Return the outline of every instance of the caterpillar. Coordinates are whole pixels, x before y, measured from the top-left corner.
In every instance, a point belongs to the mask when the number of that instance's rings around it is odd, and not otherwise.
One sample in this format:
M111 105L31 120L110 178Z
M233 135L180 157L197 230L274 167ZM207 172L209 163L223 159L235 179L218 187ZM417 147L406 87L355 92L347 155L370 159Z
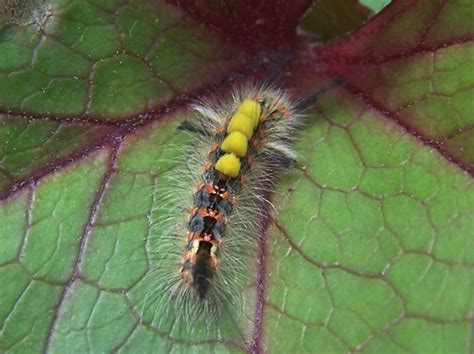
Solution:
M251 84L235 89L228 100L206 99L192 106L196 114L183 121L178 128L191 134L191 143L181 149L182 160L167 176L169 183L173 185L159 204L160 212L165 218L157 222L159 235L156 242L157 266L149 301L157 301L155 317L163 319L165 313L186 323L202 320L208 322L240 307L242 291L248 284L255 261L262 219L272 205L268 198L281 171L295 165L297 157L293 147L299 131L304 127L303 102L292 101L288 93L269 84Z
M205 299L215 279L219 282L220 254L224 249L227 224L232 221L232 212L238 213L239 203L239 195L248 193L245 208L254 208L267 202L263 192L271 186L274 174L280 167L289 165L297 158L290 146L296 129L300 126L301 120L283 92L268 88L261 90L251 88L234 96L233 105L230 109L211 111L208 105L196 106L196 110L201 113L202 118L186 122L181 128L200 132L210 143L209 151L203 157L203 169L193 195L193 207L190 212L183 261L180 271L182 279L190 291L194 292L201 300ZM255 234L259 214L258 210L252 210L253 215L240 215L234 224L245 223L253 219L252 224L241 230L237 238L242 240L242 248L257 240ZM232 263L232 268L238 271L237 264Z

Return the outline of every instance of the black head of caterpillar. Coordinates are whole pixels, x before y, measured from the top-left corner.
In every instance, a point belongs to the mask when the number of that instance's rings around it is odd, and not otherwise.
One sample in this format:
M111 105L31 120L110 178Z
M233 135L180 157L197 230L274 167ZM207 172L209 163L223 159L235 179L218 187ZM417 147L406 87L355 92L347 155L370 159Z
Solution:
M218 294L226 281L222 279L222 275L232 270L239 272L248 261L236 261L231 258L230 264L222 264L220 254L224 252L236 252L238 245L228 249L227 244L237 238L242 239L242 248L257 242L256 227L235 228L230 236L227 232L228 225L239 223L253 225L258 225L264 192L272 186L277 171L292 165L297 159L292 147L297 132L302 126L302 117L284 92L268 87L257 88L251 87L234 95L232 103L225 107L212 108L205 104L195 108L202 114L195 119L184 122L179 128L200 134L200 137L208 141L208 149L203 157L202 173L197 178L198 182L193 195L193 206L190 212L187 227L186 244L180 274L186 286L202 300L206 299L211 289L217 289ZM239 209L254 210L254 216L249 213L232 214ZM254 220L242 220L243 216ZM228 269L220 273L220 267ZM250 252L241 252L243 257Z

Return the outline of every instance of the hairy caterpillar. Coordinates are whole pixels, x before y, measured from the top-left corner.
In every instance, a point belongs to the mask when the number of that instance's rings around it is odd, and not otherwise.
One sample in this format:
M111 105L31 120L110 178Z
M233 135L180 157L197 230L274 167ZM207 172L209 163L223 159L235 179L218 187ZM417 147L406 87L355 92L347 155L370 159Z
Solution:
M155 303L153 316L163 322L163 318L176 318L189 329L197 321L211 322L226 312L233 311L241 306L241 295L249 280L248 274L255 270L254 264L262 218L271 204L268 198L280 171L293 165L296 161L296 154L292 148L298 133L303 127L303 116L301 112L307 102L293 102L286 92L266 84L260 85L252 84L235 90L228 101L206 100L192 106L197 113L180 124L180 129L187 131L193 136L191 144L182 150L183 161L168 174L167 178L173 186L165 196L159 196L159 209L164 218L157 223L156 270L143 306Z
M209 104L194 106L200 114L197 119L186 121L181 128L200 133L209 144L207 154L204 146L202 157L203 171L198 178L193 197L193 207L190 211L183 264L180 271L182 279L188 288L184 291L194 292L201 300L205 300L210 290L220 286L220 269L231 266L234 271L238 271L240 266L233 257L228 264L221 264L220 253L225 252L225 238L238 238L241 242L238 254L242 254L242 248L256 242L259 209L265 201L265 191L272 186L275 172L284 166L288 166L295 160L296 156L291 147L296 131L301 125L301 117L295 113L294 108L286 96L282 91L269 88L259 89L252 87L234 95L231 106L212 109ZM240 229L227 230L228 223L245 226Z

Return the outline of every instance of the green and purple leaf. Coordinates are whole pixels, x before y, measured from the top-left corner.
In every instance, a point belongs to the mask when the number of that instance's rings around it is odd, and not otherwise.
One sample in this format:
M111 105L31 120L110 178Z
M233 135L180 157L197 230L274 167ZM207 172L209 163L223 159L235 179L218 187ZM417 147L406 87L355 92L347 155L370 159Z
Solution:
M370 13L355 1L322 1L309 10L311 1L272 2L264 1L215 1L29 0L0 17L0 332L0 352L171 352L266 352L467 353L473 350L474 284L474 88L474 3L468 1L396 0L361 26L361 20ZM297 97L306 97L327 88L309 113L309 123L298 146L302 166L284 176L272 198L279 212L264 222L247 305L235 322L241 324L245 337L223 330L218 337L210 337L200 329L181 337L170 323L157 323L150 313L140 313L134 304L147 284L153 253L152 211L159 201L159 194L151 196L149 191L161 189L163 173L174 167L175 146L185 139L176 129L193 100L211 93L225 95L234 83L277 73ZM337 35L342 36L323 43L315 40ZM344 83L334 88L334 79L342 78Z

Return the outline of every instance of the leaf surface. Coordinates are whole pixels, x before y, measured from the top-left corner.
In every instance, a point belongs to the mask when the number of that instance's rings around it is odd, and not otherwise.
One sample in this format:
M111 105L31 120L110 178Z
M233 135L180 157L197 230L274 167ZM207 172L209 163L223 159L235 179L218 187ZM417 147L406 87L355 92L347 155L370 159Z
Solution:
M295 28L310 5L307 1L284 2L237 2L81 1L29 1L22 11L5 18L6 24L0 31L0 202L0 352L174 352L203 351L228 352L439 352L462 353L472 351L473 275L474 148L472 136L472 14L474 7L469 1L394 1L354 32L324 44L314 41L326 33L297 32ZM154 243L160 239L153 227L154 209L161 203L166 182L162 174L176 166L177 147L190 138L176 129L194 99L211 94L226 95L234 83L280 73L282 86L290 88L297 98L323 92L309 113L308 124L297 146L301 165L282 176L272 199L278 210L264 224L244 307L236 318L223 318L209 330L200 327L184 335L175 324L156 317L153 309L142 312L136 306L153 285ZM343 32L348 29L331 20L329 26ZM334 14L343 5L332 1ZM342 79L342 84L334 86L335 78Z

